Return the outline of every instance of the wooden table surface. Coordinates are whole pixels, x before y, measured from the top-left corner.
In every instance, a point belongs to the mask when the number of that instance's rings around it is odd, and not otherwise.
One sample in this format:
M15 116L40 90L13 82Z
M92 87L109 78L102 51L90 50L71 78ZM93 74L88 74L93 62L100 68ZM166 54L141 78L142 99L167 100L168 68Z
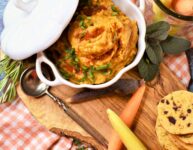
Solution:
M169 93L173 91L185 89L185 88L180 82L175 75L173 75L169 69L162 63L159 78L147 84L147 88L139 111L137 115L132 129L134 132L149 149L156 150L160 149L157 139L155 131L155 125L157 112L156 107L157 104L160 99ZM73 109L80 115L98 131L108 140L111 136L112 128L107 118L106 109L110 108L119 114L121 112L128 100L128 98L109 93L109 94L98 99L78 104L69 105ZM54 127L64 129L81 133L83 135L89 136L82 128L73 121L47 96L42 97L38 99L25 95L19 87L18 90L19 95L25 104L36 119L43 125L50 129ZM51 92L59 97L64 100L68 98L74 94L78 90L63 86L52 87ZM131 77L137 78L136 74L133 70L128 73Z

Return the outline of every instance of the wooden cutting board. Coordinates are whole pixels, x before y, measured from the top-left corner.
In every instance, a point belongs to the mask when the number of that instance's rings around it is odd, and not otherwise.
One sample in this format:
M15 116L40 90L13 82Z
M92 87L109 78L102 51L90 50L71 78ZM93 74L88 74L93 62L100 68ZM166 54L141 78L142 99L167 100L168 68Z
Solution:
M173 91L180 90L185 88L180 82L175 75L173 75L169 69L163 64L161 65L160 76L158 80L148 83L145 95L139 111L136 117L134 124L132 128L135 133L147 147L148 149L155 150L160 150L155 131L156 113L156 106L159 100L164 96ZM110 94L105 96L104 97L83 103L70 105L71 109L72 108L78 113L97 130L98 130L108 141L111 135L112 129L108 120L106 112L106 108L110 108L119 114L121 112L128 100L128 98ZM86 132L74 122L47 96L42 97L38 99L31 97L25 95L19 87L18 89L18 93L21 98L30 111L37 120L43 125L50 129L54 127L65 129L78 132L84 135L89 136ZM77 90L64 86L60 86L51 88L51 92L59 97L64 100L72 95L77 91ZM137 78L134 71L130 71L128 74L133 77Z

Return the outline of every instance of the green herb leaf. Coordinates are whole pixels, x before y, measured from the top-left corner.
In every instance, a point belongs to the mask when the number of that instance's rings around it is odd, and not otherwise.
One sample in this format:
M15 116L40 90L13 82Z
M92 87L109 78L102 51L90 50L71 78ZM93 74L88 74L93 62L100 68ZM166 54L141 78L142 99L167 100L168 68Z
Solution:
M168 36L166 40L161 42L161 46L164 52L168 54L179 54L190 48L191 44L191 42L185 39L171 36Z
M75 50L74 48L70 49L66 49L65 51L66 53L66 57L65 55L64 60L70 59L71 60L70 63L73 67L74 66L77 71L80 69L79 64L79 59L76 55Z
M73 48L71 49L67 49L64 51L68 54L73 55L75 54L75 49Z
M91 20L92 19L90 15L89 17L88 15L87 20Z
M80 146L82 144L80 140L79 139L75 139L74 137L73 142L76 146Z
M7 56L6 55L4 59L0 61L1 70L0 71L2 74L4 71L5 75L4 78L0 82L0 91L4 93L0 96L0 103L2 103L9 102L14 100L16 96L16 86L19 80L21 73L23 70L23 62L21 61L16 61L11 59Z
M145 79L143 80L150 81L157 75L159 69L159 65L152 64L148 59L142 58L139 64L138 65L138 69L141 77Z
M108 69L110 67L110 63L104 65L102 65L95 68L95 70L99 71Z
M178 54L190 48L191 43L188 41L184 39L176 37L173 37L167 34L170 28L170 24L164 21L161 21L150 25L147 27L146 40L146 44L147 46L146 51L142 59L138 65L138 69L141 76L142 77L147 81L149 81L153 79L155 77L159 70L159 65L162 61L163 59L164 53L173 54Z
M113 11L112 16L116 16L120 13L117 12L114 12Z
M82 78L81 80L80 78L80 82L84 82L87 78L87 73L89 69L88 67L84 66L82 66L82 70L84 75Z
M82 70L85 71L87 71L89 68L85 66L82 66Z
M147 26L147 32L146 32L148 35L155 32L162 30L163 31L168 31L170 28L170 24L168 22L164 21L161 21L157 22Z
M149 44L147 42L146 47L146 52L149 59L153 64L158 64L159 62L159 61L155 52Z
M81 20L79 24L79 25L82 29L86 29L87 27L84 21L85 20Z
M113 12L119 12L119 10L113 5L112 4L111 8Z
M79 80L79 82L84 82L87 78L87 74L85 72L84 75L82 78L82 79Z
M112 16L117 16L119 14L119 10L113 5L111 6L112 12L113 10Z
M91 66L88 71L88 76L93 82L95 78L94 76L94 72L95 68L92 66Z
M161 41L166 39L168 35L168 32L170 28L170 24L164 21L160 21L160 22L155 23L148 26L147 29L147 35L145 35L149 38L158 39L156 40L161 40Z
M5 87L8 82L8 78L3 78L0 82L0 90L2 93Z
M112 69L108 69L106 70L105 70L101 73L104 75L111 75L112 73Z
M80 35L80 37L81 39L85 37L86 33L84 30Z
M81 147L76 150L86 150L86 148L82 147Z
M151 48L153 49L156 55L156 56L158 63L158 64L162 62L164 54L162 49L160 45L161 44L151 43L150 44Z
M63 69L61 69L60 72L63 77L67 80L69 80L69 79L71 76L68 72Z

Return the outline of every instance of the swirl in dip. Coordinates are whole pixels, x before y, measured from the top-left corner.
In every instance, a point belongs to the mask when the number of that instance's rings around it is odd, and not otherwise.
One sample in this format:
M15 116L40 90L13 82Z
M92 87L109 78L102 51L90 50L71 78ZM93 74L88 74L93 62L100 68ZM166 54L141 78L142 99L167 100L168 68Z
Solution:
M119 71L127 65L132 62L137 52L138 30L137 26L136 21L131 20L126 16L109 0L92 0L90 3L80 8L77 13L78 14L69 26L67 33L67 40L69 43L71 48L66 48L64 42L60 40L56 43L55 49L60 51L58 67L62 69L61 72L65 78L75 83L80 84L100 84L112 79ZM63 50L61 54L61 49Z

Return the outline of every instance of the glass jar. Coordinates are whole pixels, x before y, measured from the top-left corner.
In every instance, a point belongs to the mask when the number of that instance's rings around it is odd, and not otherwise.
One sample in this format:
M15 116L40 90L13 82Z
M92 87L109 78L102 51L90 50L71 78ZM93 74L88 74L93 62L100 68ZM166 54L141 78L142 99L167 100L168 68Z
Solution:
M192 35L193 37L193 12L190 16L177 13L174 8L174 4L173 6L174 1L178 1L176 0L154 0L153 7L154 17L154 21L157 21L164 20L170 23L171 25L171 29L170 34L177 35L183 35L185 31L186 32L189 33L189 31Z

